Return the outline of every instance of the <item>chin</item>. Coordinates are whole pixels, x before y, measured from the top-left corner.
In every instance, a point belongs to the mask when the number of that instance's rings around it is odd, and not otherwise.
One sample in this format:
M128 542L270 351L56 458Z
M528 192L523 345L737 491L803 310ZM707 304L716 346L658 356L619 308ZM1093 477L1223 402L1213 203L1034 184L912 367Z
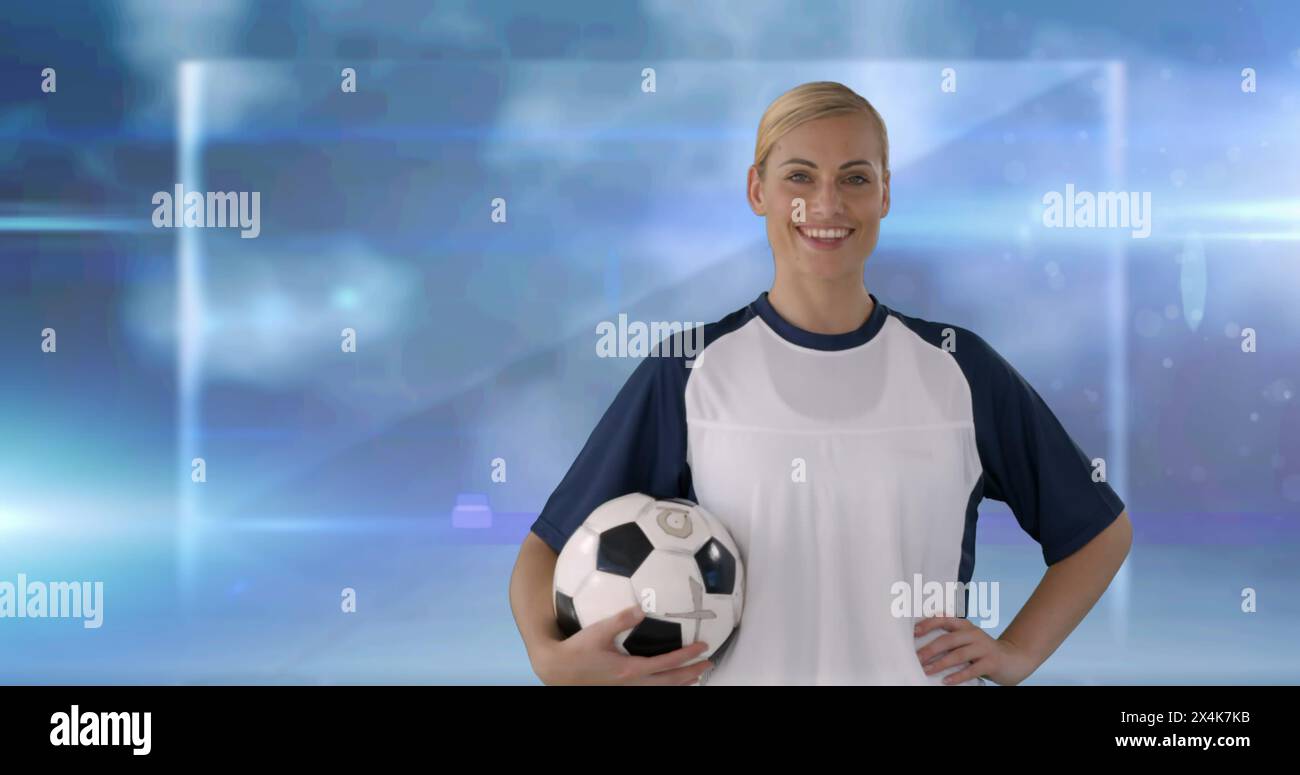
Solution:
M801 256L800 264L804 274L816 279L828 281L853 279L860 280L864 269L864 261L852 260L825 254L805 255Z

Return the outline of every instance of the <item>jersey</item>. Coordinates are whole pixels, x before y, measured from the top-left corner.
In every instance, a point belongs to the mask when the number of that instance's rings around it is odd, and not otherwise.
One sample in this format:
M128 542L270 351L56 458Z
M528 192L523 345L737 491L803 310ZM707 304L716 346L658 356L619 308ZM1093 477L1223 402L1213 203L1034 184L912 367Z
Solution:
M707 684L937 684L964 664L926 676L915 651L944 631L913 636L923 612L899 607L899 585L969 583L974 570L977 508L984 497L1006 502L1023 530L1040 545L1045 563L1053 565L1082 547L1117 518L1125 506L1032 386L981 337L962 327L910 317L889 308L873 294L870 317L855 331L833 335L806 331L780 317L764 292L750 304L703 328L703 347L692 354L665 344L635 368L531 527L557 552L597 505L629 492L694 500L717 517L733 536L745 567L745 600L740 624L701 682Z

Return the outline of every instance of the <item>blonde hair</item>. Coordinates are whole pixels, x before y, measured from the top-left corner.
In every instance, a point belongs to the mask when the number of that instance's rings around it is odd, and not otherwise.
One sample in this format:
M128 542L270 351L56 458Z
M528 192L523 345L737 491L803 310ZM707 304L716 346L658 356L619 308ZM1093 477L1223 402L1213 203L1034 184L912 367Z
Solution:
M869 101L841 83L829 81L816 81L802 84L784 93L771 103L762 116L758 129L754 163L761 179L764 175L767 158L777 141L787 133L803 123L828 116L856 113L863 113L873 122L878 131L882 145L882 174L889 169L889 147L887 131L883 118Z

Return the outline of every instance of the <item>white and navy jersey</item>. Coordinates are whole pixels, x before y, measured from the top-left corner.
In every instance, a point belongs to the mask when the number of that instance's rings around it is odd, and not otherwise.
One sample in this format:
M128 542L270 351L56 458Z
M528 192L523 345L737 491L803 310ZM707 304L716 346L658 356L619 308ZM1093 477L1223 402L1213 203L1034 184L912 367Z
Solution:
M1038 542L1049 566L1077 551L1116 519L1125 506L1107 483L1094 480L1092 464L1035 390L989 344L968 329L902 315L875 299L870 317L855 331L833 335L808 332L779 317L764 293L749 305L704 328L703 349L691 359L665 354L648 357L634 370L531 528L556 551L599 504L630 492L695 500L725 524L743 555L746 595L740 626L706 678L707 684L937 684L961 665L926 677L915 651L942 631L915 638L912 631L921 614L896 616L897 584L970 582L974 566L977 505L986 497L1006 502L1025 531Z

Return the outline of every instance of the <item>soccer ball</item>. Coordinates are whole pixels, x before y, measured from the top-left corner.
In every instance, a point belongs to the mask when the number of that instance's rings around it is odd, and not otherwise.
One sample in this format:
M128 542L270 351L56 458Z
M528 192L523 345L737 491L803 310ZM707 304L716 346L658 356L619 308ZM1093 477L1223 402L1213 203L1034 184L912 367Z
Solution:
M558 625L566 637L595 622L638 603L647 614L637 626L619 633L614 641L621 652L638 656L655 656L703 640L710 648L687 665L723 653L741 619L744 572L738 549L723 525L702 507L684 499L660 500L635 492L609 501L598 507L571 536L558 557L554 575L553 594Z

